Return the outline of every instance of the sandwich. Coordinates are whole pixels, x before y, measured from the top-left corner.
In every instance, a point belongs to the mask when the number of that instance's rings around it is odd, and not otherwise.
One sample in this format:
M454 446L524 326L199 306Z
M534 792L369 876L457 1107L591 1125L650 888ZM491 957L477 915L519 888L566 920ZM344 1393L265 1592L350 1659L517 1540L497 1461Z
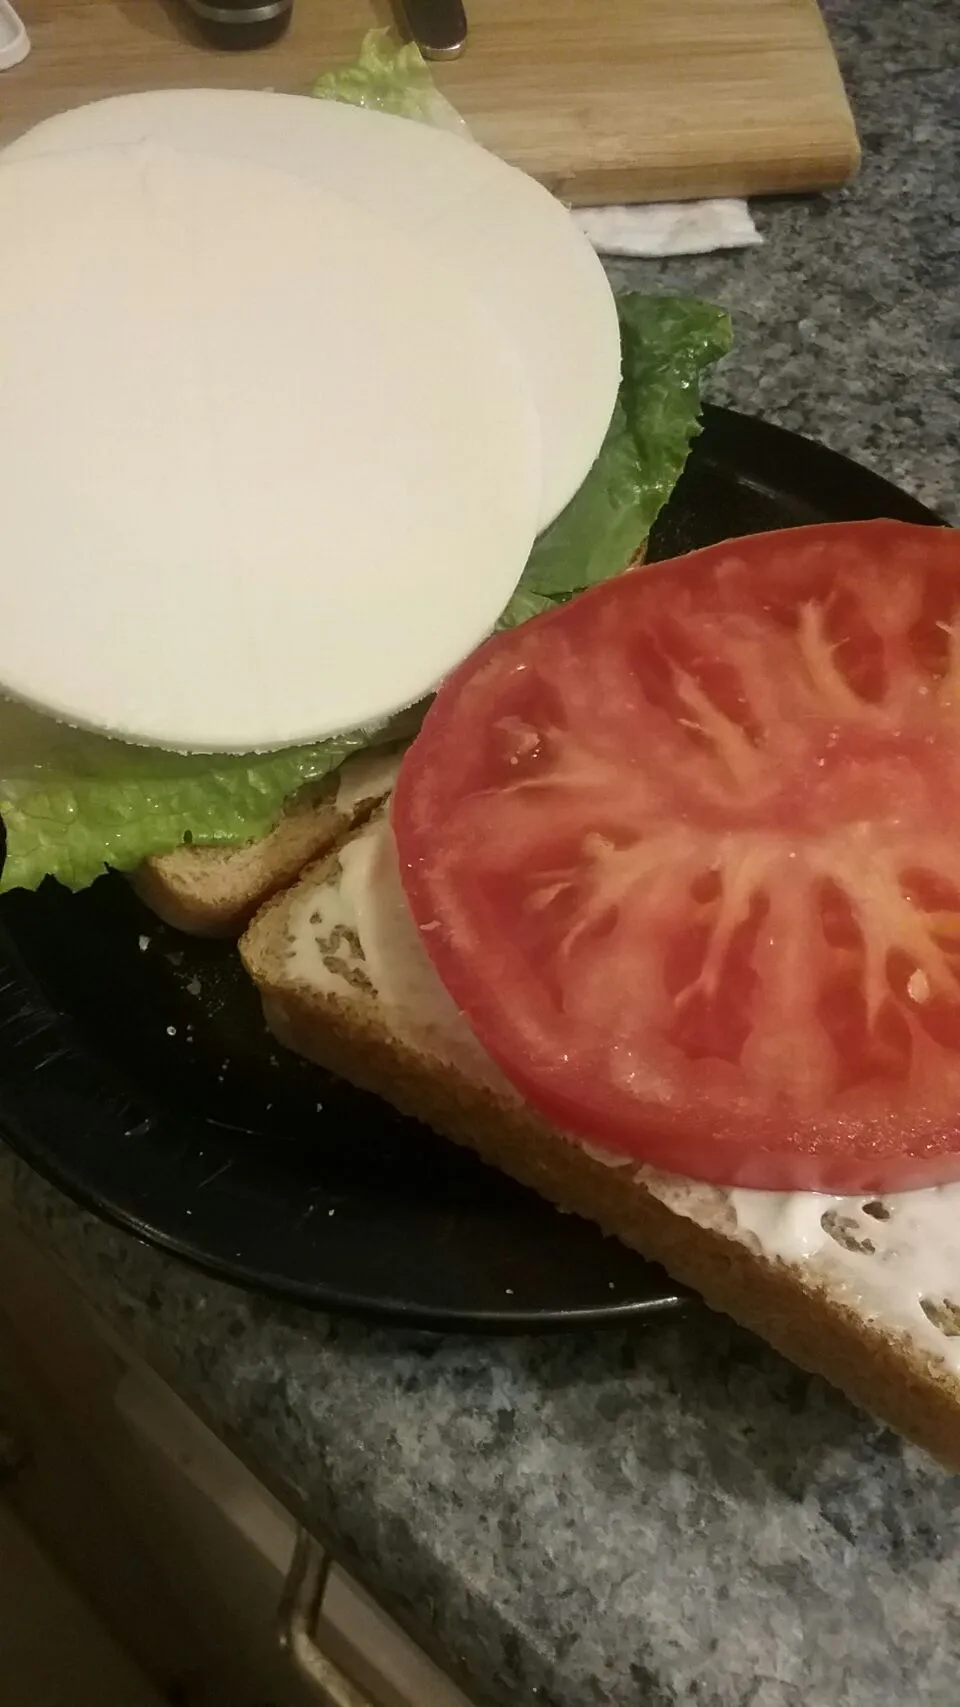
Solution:
M394 787L370 816L260 911L239 943L270 1028L281 1042L426 1123L567 1211L588 1217L953 1468L960 1469L960 885L957 705L960 536L949 530L880 522L809 527L733 542L617 578L485 644L444 684L412 745L395 762Z

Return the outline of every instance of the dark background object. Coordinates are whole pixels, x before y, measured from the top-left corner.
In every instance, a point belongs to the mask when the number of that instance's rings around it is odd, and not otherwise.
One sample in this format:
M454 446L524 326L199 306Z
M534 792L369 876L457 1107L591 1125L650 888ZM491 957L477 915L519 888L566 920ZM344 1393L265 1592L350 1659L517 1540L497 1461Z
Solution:
M458 57L467 45L468 28L462 0L399 0L399 13L411 37L426 58L443 60Z
M294 0L261 0L257 4L250 0L180 0L191 14L197 29L212 46L227 50L242 50L264 47L280 39L290 24Z
M663 1273L577 1217L564 1216L452 1144L281 1050L264 1030L257 999L232 946L176 936L142 908L122 878L110 876L77 897L51 883L35 895L12 893L0 905L0 1135L24 1158L72 1197L119 1225L223 1278L303 1303L432 1328L513 1331L638 1321L680 1304L678 1291ZM764 422L709 408L686 471L653 533L650 556L663 558L728 537L788 525L883 516L933 524L938 518L906 494L833 452Z

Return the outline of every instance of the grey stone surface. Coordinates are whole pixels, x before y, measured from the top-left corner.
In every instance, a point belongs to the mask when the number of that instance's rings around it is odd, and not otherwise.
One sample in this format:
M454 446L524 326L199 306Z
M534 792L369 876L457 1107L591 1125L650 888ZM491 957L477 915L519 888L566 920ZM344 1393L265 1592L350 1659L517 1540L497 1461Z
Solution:
M280 1309L200 1278L75 1210L9 1156L0 1156L0 1191L109 1321L268 1478L448 1666L463 1668L476 1700L514 1707L879 1707L890 1702L955 1707L960 1691L960 1479L951 1478L731 1325L700 1312L632 1332L499 1341L405 1335ZM851 452L958 520L958 165L960 161L960 17L955 0L830 0L826 8L856 106L867 158L858 184L826 199L773 202L757 210L767 241L760 251L617 269L641 288L697 291L731 306L738 344L713 393Z
M960 518L960 426L958 420L960 341L960 10L953 0L826 0L824 7L857 118L864 154L862 173L852 186L826 196L755 202L754 213L766 243L759 249L615 268L616 280L643 288L694 292L729 306L735 322L735 348L711 387L713 397L815 437L873 467L956 521Z

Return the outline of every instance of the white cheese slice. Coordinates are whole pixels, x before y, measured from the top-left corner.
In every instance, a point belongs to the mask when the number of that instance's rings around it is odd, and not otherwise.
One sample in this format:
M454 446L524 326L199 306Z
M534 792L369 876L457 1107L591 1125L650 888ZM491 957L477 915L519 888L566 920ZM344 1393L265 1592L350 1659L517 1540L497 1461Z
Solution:
M0 688L65 721L176 749L248 751L282 746L374 721L421 697L487 634L514 589L534 538L540 487L539 424L514 346L453 270L388 224L305 181L241 161L185 154L151 144L0 164L0 321L12 330L0 345Z
M504 1095L517 1095L477 1041L431 964L403 893L394 838L386 817L379 816L347 840L338 851L339 882L301 885L292 898L287 929L290 947L289 974L332 994L343 988L343 973L362 971L393 1033L414 1048L460 1068L475 1080L495 1087Z
M543 447L543 489L538 526L545 527L574 495L595 459L612 414L620 373L619 329L611 290L595 253L562 204L534 180L468 140L405 119L302 96L235 90L176 90L115 97L66 112L40 124L6 151L7 158L147 140L254 160L302 175L436 246L437 251L462 268L484 302L499 317L523 356L540 417Z

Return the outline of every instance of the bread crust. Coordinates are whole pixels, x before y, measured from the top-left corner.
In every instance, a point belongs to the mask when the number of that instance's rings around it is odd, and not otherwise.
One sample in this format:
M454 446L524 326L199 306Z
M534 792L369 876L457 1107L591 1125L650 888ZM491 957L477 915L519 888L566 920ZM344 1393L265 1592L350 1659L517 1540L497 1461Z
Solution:
M387 784L365 775L361 789L349 793L346 805L339 799L340 778L349 773L356 777L358 763L399 763L399 754L393 746L360 754L338 770L300 791L286 806L276 827L267 835L240 846L222 847L187 845L147 860L129 878L141 899L167 924L188 934L214 938L238 937L262 904L297 881L302 871L365 822L382 802Z
M237 936L264 901L281 888L294 882L306 863L318 857L340 833L352 826L353 818L339 814L329 800L307 800L295 803L271 833L257 840L235 847L184 846L146 861L131 875L131 883L142 900L166 923L185 933L210 937Z

